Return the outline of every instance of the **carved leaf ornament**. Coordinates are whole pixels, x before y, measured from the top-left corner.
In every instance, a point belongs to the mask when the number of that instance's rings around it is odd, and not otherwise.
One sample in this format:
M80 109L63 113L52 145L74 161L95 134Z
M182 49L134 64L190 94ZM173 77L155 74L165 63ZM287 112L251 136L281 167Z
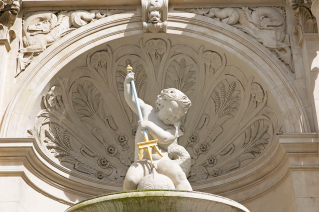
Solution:
M206 50L202 47L197 50L185 45L176 45L172 46L169 40L160 39L140 40L140 45L124 45L112 51L109 47L103 51L99 51L87 56L86 66L75 68L65 80L58 79L59 83L51 87L49 91L42 97L41 109L34 128L37 141L42 148L52 159L74 171L79 172L88 177L94 178L109 182L122 183L128 168L134 160L134 139L137 127L138 117L133 113L124 100L123 91L123 83L126 75L125 70L127 63L131 65L135 74L135 81L139 97L153 106L161 89L172 87L179 89L189 96L192 102L192 106L188 112L186 117L182 119L181 128L184 134L178 141L180 145L184 146L191 156L192 167L188 175L189 181L194 182L220 176L248 165L262 155L273 141L277 126L277 117L267 103L267 93L262 86L251 77L247 78L242 70L234 66L226 65L226 56L210 49Z

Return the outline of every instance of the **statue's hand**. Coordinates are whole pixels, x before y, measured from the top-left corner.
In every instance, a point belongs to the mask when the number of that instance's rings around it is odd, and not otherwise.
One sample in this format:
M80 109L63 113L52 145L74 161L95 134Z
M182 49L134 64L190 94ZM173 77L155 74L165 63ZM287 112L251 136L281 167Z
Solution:
M147 129L148 121L138 121L138 124L141 130Z
M128 72L126 77L125 80L125 81L130 82L132 80L134 80L134 75L135 73L131 71L129 72Z

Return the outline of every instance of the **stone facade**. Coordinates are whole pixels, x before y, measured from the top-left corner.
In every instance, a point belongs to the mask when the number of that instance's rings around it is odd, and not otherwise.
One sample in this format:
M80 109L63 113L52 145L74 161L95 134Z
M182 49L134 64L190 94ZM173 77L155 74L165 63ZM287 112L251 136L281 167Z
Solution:
M249 0L235 1L218 1L199 0L195 3L176 0L88 1L62 1L34 0L10 1L0 0L0 189L0 211L62 211L80 201L98 195L121 191L126 171L134 160L134 139L138 120L126 103L123 96L123 85L126 65L131 64L135 73L135 81L138 95L150 105L154 105L157 96L162 89L173 87L183 91L194 103L180 124L184 134L177 142L188 151L191 158L191 167L187 175L193 190L223 196L241 203L251 211L265 211L288 212L317 211L319 207L319 160L318 155L319 85L317 80L319 69L319 38L318 34L319 0L271 0L259 2ZM170 155L170 159L177 159L177 155Z

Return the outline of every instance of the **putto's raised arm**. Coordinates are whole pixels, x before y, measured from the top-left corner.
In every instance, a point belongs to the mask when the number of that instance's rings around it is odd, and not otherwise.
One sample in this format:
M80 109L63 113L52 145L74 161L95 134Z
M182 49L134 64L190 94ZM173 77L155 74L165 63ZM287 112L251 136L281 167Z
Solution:
M124 96L127 103L132 110L133 111L137 114L138 114L134 97L132 89L131 84L130 85L131 80L134 80L134 72L128 70L127 75L124 81ZM143 112L143 111L146 106L145 102L139 98L138 97L139 104L141 108L142 114Z

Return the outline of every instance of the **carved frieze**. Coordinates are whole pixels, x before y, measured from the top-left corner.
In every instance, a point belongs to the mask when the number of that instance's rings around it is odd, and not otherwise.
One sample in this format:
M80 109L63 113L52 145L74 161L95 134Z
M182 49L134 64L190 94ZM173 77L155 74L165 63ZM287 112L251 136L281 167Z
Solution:
M49 46L57 40L74 30L87 24L93 21L104 18L111 15L126 12L122 10L92 10L90 11L78 10L76 11L41 11L27 14L24 16L23 31L22 43L20 44L21 48L19 52L18 59L18 66L16 76L18 75L28 66L35 56L37 56L42 52Z
M219 21L234 27L246 33L255 39L276 54L280 60L282 60L285 64L289 66L291 71L293 72L292 63L292 55L290 45L289 36L286 32L286 21L284 16L284 12L281 8L265 7L244 7L240 8L207 8L201 9L186 9L186 11L209 17L217 21Z
M157 96L162 89L172 87L179 89L186 93L193 103L186 117L182 119L181 128L185 135L178 139L178 144L184 146L191 158L192 167L188 174L189 180L193 182L219 176L243 167L251 163L262 155L274 140L274 136L278 129L277 119L275 114L268 104L268 94L261 84L252 77L247 77L240 68L227 64L226 56L213 49L206 49L202 46L198 50L183 44L172 45L169 40L157 38L146 40L141 40L139 45L126 44L113 50L109 47L102 51L98 51L92 54L88 54L85 66L75 68L64 80L56 78L56 82L43 97L41 104L42 109L39 114L34 129L34 135L41 148L54 160L76 172L79 172L86 176L106 181L122 183L126 171L134 159L134 137L136 132L138 117L133 113L124 100L123 91L123 81L126 75L125 70L128 63L133 67L138 95L148 103L154 105ZM173 147L168 147L169 157L173 160L180 158L169 150Z

